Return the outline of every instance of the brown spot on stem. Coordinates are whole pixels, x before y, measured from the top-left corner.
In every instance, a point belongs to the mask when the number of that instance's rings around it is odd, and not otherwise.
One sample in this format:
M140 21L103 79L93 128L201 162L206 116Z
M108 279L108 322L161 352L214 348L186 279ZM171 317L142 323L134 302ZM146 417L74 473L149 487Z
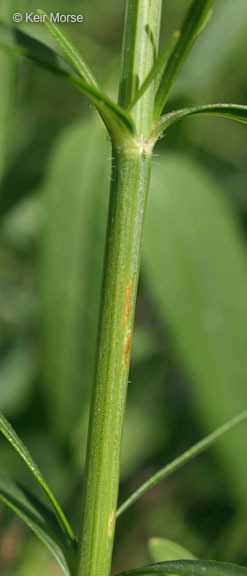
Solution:
M130 350L132 336L132 332L133 331L129 330L128 331L125 338L124 355L124 362L125 366L127 366L129 362Z
M130 314L131 305L130 300L131 290L131 286L132 285L128 284L125 291L124 306L124 316L125 322L128 322Z

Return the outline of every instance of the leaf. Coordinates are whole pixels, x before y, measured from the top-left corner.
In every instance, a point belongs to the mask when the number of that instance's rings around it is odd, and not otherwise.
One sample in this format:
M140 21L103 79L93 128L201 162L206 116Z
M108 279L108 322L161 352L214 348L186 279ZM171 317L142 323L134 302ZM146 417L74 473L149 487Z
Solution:
M238 61L239 65L235 68L234 82L236 86L241 77L243 77L241 62L244 62L241 57L241 38L243 38L245 33L245 25L247 17L247 5L245 0L235 0L234 4L232 0L225 0L221 2L214 3L214 12L210 24L205 33L198 40L195 48L191 50L189 56L184 65L173 89L172 97L176 99L204 101L206 95L207 100L210 100L217 84L221 89L221 93L229 91L231 87L231 77L229 74L229 62ZM244 44L243 44L243 53L245 53Z
M6 171L8 155L8 151L11 138L14 110L14 85L16 73L16 63L11 60L6 54L0 54L0 66L1 88L0 115L0 182ZM2 17L7 18L8 10L15 12L15 2L12 0L2 0L1 5L1 13Z
M117 518L121 515L132 505L153 487L173 473L195 457L202 453L218 440L222 436L236 426L247 420L247 409L234 418L200 441L174 460L162 468L148 479L128 497L118 509L117 512Z
M179 560L172 562L157 563L138 569L129 570L116 575L119 576L140 576L156 574L172 574L175 576L247 576L247 568L236 564L224 563L212 561L204 561L196 560L192 561L186 560Z
M12 415L20 412L26 404L30 397L31 389L37 373L37 354L35 348L28 338L17 338L1 357L0 384L0 405L2 410L7 413Z
M142 85L137 91L134 98L128 106L128 110L131 110L148 88L153 80L157 80L161 74L177 42L180 35L176 30L163 46L160 51L154 64Z
M74 125L65 130L58 142L51 159L50 166L44 185L46 214L45 231L43 244L42 271L43 326L45 347L45 380L48 403L50 407L51 422L57 433L66 438L70 432L72 421L74 429L88 407L94 362L97 325L97 314L100 297L101 275L103 260L105 231L109 190L110 162L109 164L110 148L105 132L98 123L88 121ZM80 462L81 458L82 441L80 437Z
M50 489L47 484L44 478L37 465L30 454L28 450L16 433L10 424L0 411L0 430L1 432L20 456L32 473L41 488L48 499L53 509L59 523L63 531L67 538L73 542L75 541L74 535L72 530L63 512Z
M224 192L218 182L196 163L177 154L162 156L160 166L154 166L145 233L143 264L148 288L171 339L174 352L192 387L197 408L202 424L207 429L216 427L220 421L226 421L247 406L247 373L246 352L247 330L247 281L246 258L241 231L233 211L229 206ZM231 495L237 502L240 498L243 505L247 506L247 495L243 480L245 473L246 437L241 430L236 430L228 439L221 442L222 465L226 472L225 483L229 482Z
M23 143L21 150L8 169L1 184L0 195L0 220L3 220L7 214L7 218L11 212L17 205L21 205L22 201L28 196L33 194L37 194L44 177L47 165L47 161L50 155L54 142L59 137L59 130L58 126L50 126L48 129L47 124L41 128L31 139L25 147ZM30 154L32 154L32 162L30 166Z
M238 121L242 123L247 124L247 106L235 104L211 104L213 105L208 105L193 107L188 107L183 109L170 112L162 116L159 121L154 131L154 137L158 137L165 130L171 125L179 120L192 115L198 115L202 114L213 115L222 117L227 118Z
M42 43L13 27L11 27L0 21L0 48L11 54L28 59L42 67L51 71L63 78L74 86L91 100L98 110L107 128L111 134L113 139L124 134L125 138L134 133L135 129L134 124L130 116L121 107L116 104L100 90L93 85L89 84L82 79L65 60L54 51Z
M158 121L160 115L167 101L170 91L181 68L186 57L198 35L208 21L209 16L209 12L211 8L212 0L193 0L185 18L185 20L181 29L181 34L164 70L157 93L155 103L154 124Z
M42 10L38 9L37 13L44 16L44 23L46 27L52 35L53 37L68 57L79 73L86 82L90 85L98 89L98 84L96 79L91 70L76 47L74 46L72 42L62 30L61 28L51 21L47 14Z
M58 54L53 50L41 42L21 31L15 27L9 25L2 21L0 21L0 48L8 53L25 58L66 79L73 82L75 74L74 69Z
M69 566L74 566L75 562L75 550L68 547L68 543L64 538L63 534L58 527L56 517L40 502L35 498L25 489L8 477L0 469L0 500L17 514L21 519L28 526L50 551L60 566L66 576L70 576L70 571Z
M157 562L187 559L195 559L195 556L186 549L175 542L168 539L160 538L152 538L149 542L149 550L151 558L154 562Z

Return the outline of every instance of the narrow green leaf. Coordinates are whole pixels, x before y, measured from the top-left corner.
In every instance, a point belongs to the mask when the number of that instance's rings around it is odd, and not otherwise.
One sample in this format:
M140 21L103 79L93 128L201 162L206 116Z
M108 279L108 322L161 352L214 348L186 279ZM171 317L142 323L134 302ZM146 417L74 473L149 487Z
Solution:
M172 99L186 100L203 101L206 92L207 96L211 91L210 86L214 89L214 86L222 82L231 82L229 75L229 63L231 59L237 58L241 67L240 61L241 55L240 53L241 39L245 33L245 25L247 18L247 5L246 0L236 0L236 3L231 0L224 0L224 2L215 2L213 5L213 16L207 29L205 34L200 35L195 49L191 50L188 58L184 64L181 73L177 79L173 90ZM234 82L237 83L237 79L234 75ZM237 69L235 74L238 75Z
M97 81L91 70L78 50L59 26L52 22L44 11L38 9L36 13L45 16L45 25L55 40L59 45L75 67L86 84L83 89L85 90L87 86L93 88L93 92L84 92L93 102L100 113L109 131L113 136L118 129L116 125L116 119L132 132L133 132L133 126L131 120L123 110L123 109L110 100L101 90L98 85Z
M166 66L157 92L155 104L154 121L156 123L167 101L170 91L181 68L183 63L195 40L208 21L209 17L209 12L211 8L212 0L193 0L181 29L181 34L175 47L170 57Z
M188 107L180 110L176 110L166 114L161 117L154 131L154 137L156 138L165 130L171 125L175 122L188 116L196 115L200 115L204 114L217 116L231 119L242 123L247 124L247 106L243 105L233 104L215 104L192 107Z
M26 447L16 433L10 424L0 411L0 430L1 432L20 456L32 473L41 488L48 499L53 509L59 523L65 535L66 535L73 543L75 539L71 528L62 510L51 491L37 465Z
M5 174L6 170L9 153L9 146L11 141L11 137L14 118L15 83L16 71L16 63L6 54L2 53L0 56L0 67L1 89L0 112L0 181ZM1 9L0 7L1 17L5 20L8 18L9 12L15 13L16 7L16 0L1 0Z
M156 574L172 574L175 576L247 576L247 568L236 564L224 563L212 561L204 561L196 560L192 561L186 560L179 560L172 562L157 563L145 567L126 571L119 574L116 576L140 576Z
M82 56L78 50L67 36L62 30L61 28L51 21L47 14L42 10L38 9L37 12L39 15L43 15L45 19L44 23L46 27L52 35L55 40L59 45L68 57L79 73L82 77L84 81L90 85L98 89L98 84L96 79L93 73Z
M119 106L100 90L96 88L93 84L89 84L83 80L79 74L60 56L54 51L39 41L18 30L14 27L9 26L0 21L0 48L6 52L13 55L28 59L42 67L62 77L89 98L92 103L96 106L106 126L113 138L121 136L124 131L125 136L135 132L134 124L130 116Z
M73 81L75 73L72 67L57 53L43 43L30 36L13 26L11 26L0 20L0 48L6 52L13 55L25 58L54 73L65 78L66 80Z
M69 81L88 97L98 110L112 138L119 143L122 138L126 140L130 134L135 134L135 125L129 114L124 109L114 102L106 95L92 86L87 84L79 77L75 76Z
M196 559L194 555L186 549L180 545L175 542L168 539L162 538L152 538L149 542L149 550L151 558L154 562L158 562L178 560L186 560L184 559L192 560Z
M147 492L161 481L169 476L188 462L206 450L218 440L222 436L236 426L247 420L247 410L231 420L203 439L196 444L177 458L161 469L142 484L117 510L117 518L121 515Z
M68 547L68 543L64 538L63 534L58 527L56 517L47 508L25 489L11 479L0 470L0 500L18 515L24 523L28 526L50 551L55 558L65 575L70 576L70 567L75 566L75 548Z
M142 96L148 88L153 80L157 80L159 83L159 79L168 60L177 42L181 32L175 31L172 35L163 46L160 51L155 61L153 66L142 85L137 91L134 98L128 106L128 110L132 109L136 103Z

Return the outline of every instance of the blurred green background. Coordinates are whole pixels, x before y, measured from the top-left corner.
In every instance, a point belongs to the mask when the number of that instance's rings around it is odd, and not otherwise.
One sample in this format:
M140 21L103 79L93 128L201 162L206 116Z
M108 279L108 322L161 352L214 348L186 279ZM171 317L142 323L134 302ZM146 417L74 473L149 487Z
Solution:
M92 377L110 176L111 148L105 131L88 101L71 87L45 71L0 53L0 170L1 192L0 219L0 408L29 447L70 518L74 529L78 530L90 390ZM153 175L147 216L137 308L122 458L120 501L148 476L203 436L247 406L247 281L246 256L247 176L247 132L245 127L228 120L203 117L184 120L172 127L158 145L153 160ZM114 571L149 562L148 541L153 535L174 539L198 557L247 563L247 435L245 426L233 432L212 449L152 491L118 521L114 557ZM169 109L189 105L222 102L246 103L247 0L214 0L214 16L194 46L176 83L168 104ZM39 7L32 0L1 0L0 17L11 24L13 12L33 11L38 7L51 11L84 13L85 23L63 26L88 61L105 90L114 98L117 94L125 1L44 0ZM48 553L7 509L0 506L0 563L2 576L35 576L60 573ZM5 440L0 438L0 466L34 492L36 488L30 474ZM166 0L164 4L162 40L179 27L189 0ZM41 24L21 24L19 28L57 48Z

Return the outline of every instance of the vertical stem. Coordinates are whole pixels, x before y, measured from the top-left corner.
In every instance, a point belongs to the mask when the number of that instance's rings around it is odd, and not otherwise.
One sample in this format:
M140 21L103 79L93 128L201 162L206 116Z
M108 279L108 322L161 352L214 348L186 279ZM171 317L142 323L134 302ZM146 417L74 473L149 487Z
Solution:
M149 72L156 58L158 50L162 0L129 0L127 3L125 21L125 29L122 53L122 77L120 85L119 98L119 104L126 108L134 98L138 89L143 83ZM149 138L153 120L153 111L155 95L155 83L153 82L135 106L132 114L136 125L137 135L144 141Z
M133 114L137 129L136 137L126 142L115 142L113 148L112 184L110 198L99 328L95 378L92 394L81 524L79 543L79 555L78 576L110 576L118 494L121 442L128 381L130 350L132 337L139 272L144 217L150 178L152 148L148 141L151 132L154 91L151 87L136 105ZM161 0L128 0L127 7L123 53L123 69L119 100L121 105L126 106L136 87L134 78L138 76L141 82L151 67L154 57L154 46L158 41L161 5Z

